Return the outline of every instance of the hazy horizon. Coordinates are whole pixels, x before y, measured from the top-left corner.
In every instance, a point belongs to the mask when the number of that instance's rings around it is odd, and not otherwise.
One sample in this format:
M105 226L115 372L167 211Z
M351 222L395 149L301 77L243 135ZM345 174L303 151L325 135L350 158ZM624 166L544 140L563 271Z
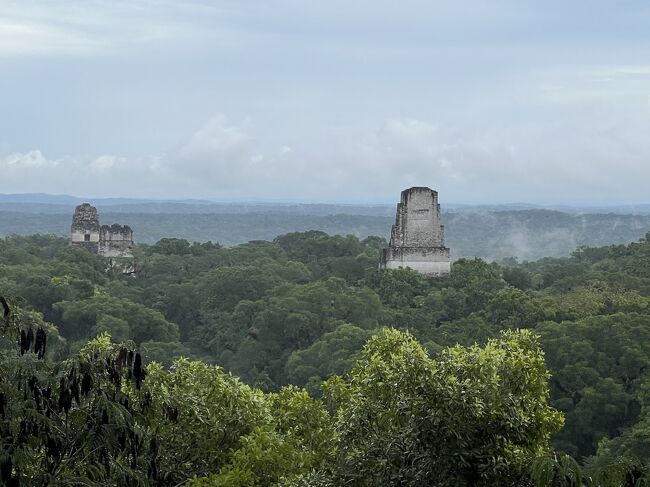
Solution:
M60 201L60 204L75 204L79 201L102 204L111 201L117 204L141 203L217 204L290 205L294 204L307 205L358 206L393 206L399 202L399 192L395 197L373 200L336 200L273 198L259 198L242 196L238 198L208 198L184 197L152 198L142 197L100 196L48 193L0 193L0 204L9 203L35 203ZM529 207L533 209L605 209L641 207L645 209L650 209L650 200L646 202L604 202L600 204L573 204L567 203L518 201L484 202L469 203L458 201L441 202L441 207L452 209L466 207Z

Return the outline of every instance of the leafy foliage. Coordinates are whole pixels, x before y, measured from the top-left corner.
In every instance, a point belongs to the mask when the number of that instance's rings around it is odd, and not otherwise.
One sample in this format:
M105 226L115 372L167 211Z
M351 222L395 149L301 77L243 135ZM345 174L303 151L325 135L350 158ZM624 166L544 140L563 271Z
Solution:
M548 405L547 375L542 354L533 336L528 332L505 333L500 340L490 341L484 349L477 346L466 349L459 346L444 350L436 360L429 359L423 348L407 333L387 329L369 341L347 381L336 379L328 385L332 402L336 403L338 413L337 428L341 436L339 475L343 484L366 485L393 485L403 482L409 485L423 485L436 478L436 485L513 485L523 474L532 458L549 448L549 438L562 426L561 416Z
M104 260L54 237L9 237L0 241L0 292L11 312L3 321L0 342L2 391L12 414L2 443L21 472L48 471L42 430L75 431L107 412L110 421L99 428L108 443L109 467L90 472L66 459L56 474L96 482L151 482L151 469L162 486L191 478L220 485L297 485L355 481L350 469L363 467L389 484L398 481L385 472L406 472L419 482L427 467L400 464L400 454L435 450L431 439L405 435L375 421L384 414L406 429L424 425L444 439L426 420L435 406L462 411L465 421L450 425L468 439L456 451L476 469L462 473L465 482L488 482L491 468L499 479L522 475L534 457L549 472L572 468L564 453L577 458L583 483L606 470L638 471L634 478L643 479L648 462L650 303L650 239L602 248L581 247L570 257L519 263L512 258L499 264L476 259L458 259L448 280L427 279L408 269L380 273L375 267L382 239L334 236L315 231L284 235L271 242L255 241L234 247L172 239L136 249L137 271L134 276L108 270ZM539 397L547 374L535 365L535 346L523 346L525 336L539 343L551 374L548 405L564 413L565 425L550 438L508 440L504 411L533 431L556 431L556 423L518 415L498 399L516 378L517 366L540 380L524 384L531 397ZM305 410L324 414L334 450L319 450L307 439L280 425L274 395L288 391L305 402ZM38 410L28 380L35 376L40 391L51 388L58 409L58 392L84 369L93 370L102 398L84 396L55 421ZM149 373L140 390L123 369L118 389L105 360L116 360L122 348L138 352ZM372 360L363 349L364 343L386 325L401 331L382 349ZM137 456L122 450L116 421L140 435ZM98 452L88 445L94 428L86 427L80 444L65 436L70 452L80 448L96 461ZM481 436L471 429L481 417L480 405L498 415ZM505 344L514 341L523 365L516 366L503 358ZM374 379L390 372L401 387L381 389ZM493 464L483 463L482 448L502 448ZM33 351L39 328L47 335L46 350ZM319 402L322 382L327 383L327 409ZM342 423L346 404L359 412ZM423 417L411 424L401 409ZM500 443L487 441L489 431L498 431ZM443 373L461 382L439 384ZM88 346L96 348L97 359L84 354ZM23 356L19 345L21 329L24 333ZM446 464L434 454L436 468ZM553 474L558 486L566 476ZM517 331L526 328L538 338ZM368 434L354 438L355 429Z

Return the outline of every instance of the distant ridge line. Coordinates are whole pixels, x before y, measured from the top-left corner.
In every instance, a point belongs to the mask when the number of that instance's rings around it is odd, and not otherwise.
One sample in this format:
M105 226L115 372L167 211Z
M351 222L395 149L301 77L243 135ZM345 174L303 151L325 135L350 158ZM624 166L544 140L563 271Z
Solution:
M231 213L235 214L256 212L263 213L271 212L320 215L347 214L390 216L394 211L394 204L368 203L295 202L251 201L223 201L203 199L165 199L143 198L85 198L62 194L28 193L4 194L0 193L0 211L16 211L52 213L72 212L76 205L87 202L105 210L133 213L137 212L154 213ZM533 210L550 210L573 214L616 214L643 215L650 214L650 203L609 205L544 205L519 202L498 204L443 204L443 212L491 212Z

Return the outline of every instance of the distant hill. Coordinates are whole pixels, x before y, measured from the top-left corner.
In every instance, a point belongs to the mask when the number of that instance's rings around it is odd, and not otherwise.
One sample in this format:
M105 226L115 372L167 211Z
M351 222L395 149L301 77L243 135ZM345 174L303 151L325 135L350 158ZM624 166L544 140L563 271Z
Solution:
M307 215L336 215L340 214L353 215L386 216L393 217L397 200L393 204L315 203L257 201L222 201L203 199L184 199L174 200L143 198L86 198L67 195L55 195L40 193L27 193L23 194L0 194L0 211L14 211L32 213L71 213L75 206L87 201L102 211L108 210L121 213L220 214L265 213L283 213ZM524 210L554 210L572 214L597 214L650 215L650 204L626 205L578 206L556 205L545 206L526 203L490 204L478 205L457 204L447 202L442 209L450 212L506 212Z
M51 201L36 201L40 198L35 197L33 201L13 201L21 199L13 196L28 196L26 195L0 195L0 212L14 212L34 214L42 213L71 215L75 206L84 202L89 202L98 208L101 213L108 211L123 213L138 213L199 214L228 214L269 213L307 215L334 215L338 214L380 216L394 216L395 205L376 205L281 203L246 202L179 201L130 200L112 199L69 199L73 197L53 197Z
M134 237L137 242L151 244L164 237L184 238L190 241L215 241L228 246L253 240L270 240L279 235L296 231L319 230L332 234L352 234L362 238L373 234L388 239L394 218L394 208L386 206L363 207L348 205L292 205L218 204L200 205L201 212L195 204L170 202L103 205L98 204L102 222L128 224L134 229ZM443 214L447 245L451 248L453 257L478 257L497 260L508 257L516 257L522 260L532 260L547 256L566 256L581 245L598 246L637 240L650 231L650 215L598 214L582 214L538 209L516 210L487 210L474 208L448 211ZM0 203L0 235L45 233L68 236L74 204L6 203Z

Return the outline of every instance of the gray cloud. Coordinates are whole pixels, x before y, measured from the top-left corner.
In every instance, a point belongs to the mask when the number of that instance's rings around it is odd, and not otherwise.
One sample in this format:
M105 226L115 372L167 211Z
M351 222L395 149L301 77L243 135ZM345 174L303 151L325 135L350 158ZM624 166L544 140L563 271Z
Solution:
M582 0L569 3L558 1L451 2L361 0L357 2L237 1L63 0L59 3L4 1L0 21L0 192L41 191L96 195L392 201L400 188L421 183L437 187L449 202L531 201L590 202L648 200L644 182L650 174L650 116L649 3L639 0L620 5Z
M252 121L234 122L223 115L214 115L182 142L161 155L133 157L104 155L87 159L68 157L50 159L37 150L0 157L0 170L4 174L1 191L51 191L90 195L260 198L342 200L386 200L404 187L423 184L438 188L448 201L462 202L503 201L574 202L643 201L647 191L646 181L650 176L650 165L644 163L650 155L650 118L631 117L602 108L553 121L547 124L514 126L478 125L473 130L451 127L411 118L389 118L372 130L351 132L311 145L289 136L269 147ZM89 185L89 181L102 181L101 185ZM622 177L627 183L623 186L618 183Z

